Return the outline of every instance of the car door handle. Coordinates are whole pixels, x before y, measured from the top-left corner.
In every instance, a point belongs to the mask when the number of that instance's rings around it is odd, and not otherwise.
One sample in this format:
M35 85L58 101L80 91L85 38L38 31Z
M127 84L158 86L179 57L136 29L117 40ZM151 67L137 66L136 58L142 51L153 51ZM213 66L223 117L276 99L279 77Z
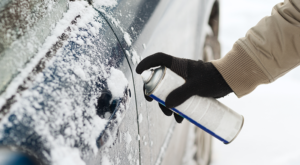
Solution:
M127 87L124 92L124 96L121 98L116 99L112 100L112 95L110 91L106 89L105 89L101 91L101 95L98 99L97 106L97 113L100 117L108 120L107 124L105 126L104 130L102 130L97 140L96 141L98 148L100 148L105 145L109 140L111 138L115 139L113 140L114 142L119 130L119 125L122 120L122 114L124 117L124 111L126 108L120 109L120 104L124 104L125 106L128 101L129 101L128 98L131 97L131 92L130 88ZM117 120L117 116L116 114L118 110L121 110L119 114L120 115Z
M97 115L102 118L109 119L113 116L115 110L119 102L119 99L112 100L112 95L110 91L107 89L105 89L101 91L101 96L98 98L97 103L96 110L97 108Z

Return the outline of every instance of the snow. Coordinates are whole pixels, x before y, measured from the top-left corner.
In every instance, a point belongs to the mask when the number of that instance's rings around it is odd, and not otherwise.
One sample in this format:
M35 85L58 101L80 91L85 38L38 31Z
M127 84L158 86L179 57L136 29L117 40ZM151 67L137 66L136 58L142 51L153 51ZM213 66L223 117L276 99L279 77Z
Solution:
M131 56L128 50L125 50L126 55L130 58Z
M233 94L219 100L235 111L244 116L245 120L244 127L236 139L230 145L225 145L214 138L211 165L264 165L268 164L277 165L300 165L300 133L298 127L300 123L299 117L300 113L299 109L300 105L299 99L300 85L300 69L297 68L271 84L259 86L256 90L243 98L239 99ZM229 0L225 1L221 1L221 12L220 39L222 47L222 55L226 54L232 47L233 43L239 38L245 36L246 32L262 18L270 14L273 6L280 2L273 0L268 0L264 1L254 0L241 1L237 0Z
M52 158L53 162L53 164L58 165L65 165L69 164L76 165L85 165L85 163L80 157L80 153L78 149L77 148L63 147L56 147L55 149L51 151Z
M129 161L133 160L132 159L132 155L130 153L127 158L128 158Z
M130 36L127 32L124 32L124 38L128 46L131 46L132 42L131 44L131 41L132 40Z
M140 114L139 115L139 123L142 123L143 119L142 113Z
M78 76L83 80L85 80L86 79L85 74L83 70L84 69L77 67L79 68L75 68L74 71L74 73Z
M127 144L131 144L130 143L132 140L130 133L127 131L125 134L125 140Z
M93 4L96 8L109 7L113 7L117 5L117 1L115 0L93 0Z
M128 84L128 81L122 71L119 70L112 67L110 71L111 73L111 74L107 81L108 85L109 88L114 98L115 97L122 97L124 94L125 89Z
M106 155L103 155L102 158L102 165L111 165L111 163L109 159Z
M131 136L128 130L125 134L124 139L126 143L126 150L129 150L130 148L130 144L132 140Z
M140 62L140 60L141 62L140 57L134 49L133 48L131 52L132 54L132 60L133 64L136 64Z

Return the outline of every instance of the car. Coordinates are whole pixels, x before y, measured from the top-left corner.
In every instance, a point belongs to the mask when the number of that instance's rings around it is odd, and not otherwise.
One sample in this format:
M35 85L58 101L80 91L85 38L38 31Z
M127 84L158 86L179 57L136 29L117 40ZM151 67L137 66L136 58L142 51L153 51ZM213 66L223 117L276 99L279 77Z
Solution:
M187 164L193 162L200 165L209 165L211 150L211 136L201 130L185 120L181 124L177 124L173 117L166 117L161 111L155 101L149 103L144 99L143 84L142 78L135 71L136 65L144 58L159 51L181 58L209 61L220 57L220 45L218 41L219 15L219 0L213 0L150 0L90 0L86 1L72 0L49 0L45 1L23 0L17 1L8 0L0 2L0 74L0 149L8 155L23 155L12 157L16 159L23 158L25 153L32 164L106 164Z

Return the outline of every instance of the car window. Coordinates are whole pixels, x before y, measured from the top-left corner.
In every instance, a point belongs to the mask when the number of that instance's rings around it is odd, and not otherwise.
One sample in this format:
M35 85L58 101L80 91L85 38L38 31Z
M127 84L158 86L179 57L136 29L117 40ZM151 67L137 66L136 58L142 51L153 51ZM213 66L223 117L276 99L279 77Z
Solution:
M46 1L24 0L19 1L7 0L1 0L0 5L0 67L0 94L2 94L8 85L12 80L20 71L31 58L36 54L37 50L41 47L45 40L48 35L50 35L51 30L57 21L61 18L68 7L68 0L52 1Z
M86 162L98 164L101 160L94 157L102 146L111 145L125 132L128 137L134 137L138 134L134 96L131 71L120 44L111 29L101 15L85 1L69 2L69 9L64 16L56 25L51 36L47 38L44 44L50 46L40 50L24 70L29 72L20 83L15 92L4 104L1 108L0 137L0 146L15 146L26 149L34 154L46 164L67 161ZM122 148L125 143L119 142L110 150L117 156L123 159L128 164L139 159L139 152L129 152L132 160L128 160L126 154L118 155L118 153L125 152ZM133 149L138 149L138 140L133 140L128 142ZM12 85L7 88L12 90Z
M95 8L100 11L111 25L119 40L126 53L128 58L132 65L136 65L141 59L140 54L146 47L147 42L149 38L146 36L151 36L152 30L151 28L147 30L147 35L144 35L142 40L138 44L136 40L141 39L139 37L155 10L160 1L158 0L116 0L110 5L114 6L110 8L103 8L100 3L96 3L99 1L95 1L92 3Z

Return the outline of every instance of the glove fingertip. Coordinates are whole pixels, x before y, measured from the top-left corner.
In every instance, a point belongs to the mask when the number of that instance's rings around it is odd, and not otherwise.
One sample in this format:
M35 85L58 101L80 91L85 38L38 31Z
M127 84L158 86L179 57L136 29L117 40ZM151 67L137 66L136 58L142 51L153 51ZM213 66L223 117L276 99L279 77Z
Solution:
M136 70L137 73L140 74L144 71L153 67L160 66L162 65L167 67L170 68L171 66L173 57L169 55L159 52L145 58L137 65Z
M182 122L184 118L179 115L174 113L174 117L177 123L182 123Z
M146 100L149 102L152 102L153 100L154 99L146 95L144 95Z
M171 116L173 113L171 110L160 104L159 105L159 106L163 113L167 116Z
M146 69L142 68L142 64L139 65L138 63L138 66L136 68L136 70L135 70L137 74L140 74Z

